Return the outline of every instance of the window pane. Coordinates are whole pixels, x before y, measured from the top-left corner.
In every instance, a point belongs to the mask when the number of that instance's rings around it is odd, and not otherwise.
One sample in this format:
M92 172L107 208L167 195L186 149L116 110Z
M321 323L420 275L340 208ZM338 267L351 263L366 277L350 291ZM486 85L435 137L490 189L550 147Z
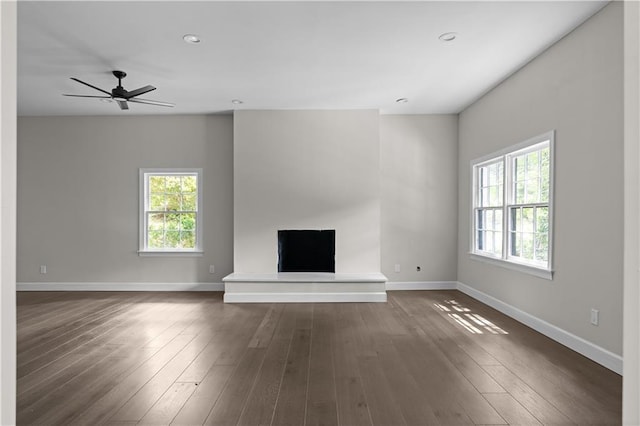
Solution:
M492 206L496 206L500 204L498 200L498 188L495 186L491 186L489 189L489 205Z
M493 164L488 167L489 169L489 185L496 185L498 181L497 172L497 164Z
M164 214L159 213L156 213L152 214L148 214L147 225L147 229L150 231L154 230L161 231L164 229Z
M521 233L512 232L510 233L511 245L511 255L514 256L520 256L521 250L522 252L521 245Z
M180 193L181 191L181 177L179 176L167 176L165 177L166 181L166 187L165 192L170 193Z
M495 229L501 231L503 227L503 225L502 221L503 211L501 210L496 210L494 211Z
M480 251L484 250L484 231L479 231L477 232L476 241L476 250L480 250Z
M165 177L163 176L150 176L149 179L149 189L151 193L163 193L165 190Z
M519 156L514 158L514 167L515 171L514 173L514 177L516 181L523 181L525 178L525 169L524 158L523 156Z
M165 247L168 248L179 248L180 246L180 232L178 231L167 231L165 234Z
M164 248L163 231L157 231L153 230L155 231L149 231L148 234L148 239L147 243L148 247L153 249Z
M167 214L166 217L165 222L165 226L166 230L173 231L179 231L180 227L180 215L178 214Z
M533 233L522 233L522 251L520 256L526 259L533 260Z
M479 206L481 207L485 207L490 205L489 196L489 188L484 188L480 191L480 195Z
M527 232L534 232L534 225L533 208L531 207L521 208L522 214L522 218L521 227L516 228L516 231Z
M528 153L526 158L527 168L526 166L527 179L538 179L539 175L539 151L534 151L529 153Z
M547 233L549 230L548 211L548 207L538 207L536 210L536 232L542 232Z
M187 193L195 193L197 189L197 180L195 176L183 176L182 179L182 192Z
M483 213L485 213L484 224L485 222L485 229L490 230L494 229L493 226L493 211L491 210L487 210Z
M538 233L536 235L535 256L536 260L547 262L548 260L548 233Z
M515 203L518 204L522 204L526 201L524 196L525 192L525 187L524 182L517 182L515 186L516 186L515 191Z
M541 188L540 201L545 203L549 201L549 195L550 173L550 152L548 147L541 151L541 167L540 171L541 177Z
M528 179L526 182L526 186L525 203L537 203L539 200L539 181L536 177L536 179Z
M151 194L150 199L149 210L160 211L166 210L165 209L165 199L164 194Z
M484 216L484 211L482 210L477 210L476 221L477 219L476 227L479 231L480 230L484 229L485 225Z
M494 253L497 255L501 256L502 254L502 231L498 231L494 233L494 238L495 242L494 247L495 245L495 249Z
M195 232L182 232L181 235L181 246L186 249L189 248L195 248Z
M165 196L166 204L166 210L171 211L176 211L181 210L181 196L178 194L169 194Z
M180 215L181 221L181 229L184 231L191 231L195 230L196 223L196 217L195 213L191 213L189 214L182 214Z
M516 207L517 208L511 208L510 211L510 216L511 214L510 221L510 229L511 231L515 231L521 229L522 225L521 224L521 209Z
M197 210L196 205L196 194L186 194L182 196L182 210L189 211L195 211Z
M484 250L488 252L494 252L494 244L493 237L494 233L490 231L487 231L486 234L486 245Z

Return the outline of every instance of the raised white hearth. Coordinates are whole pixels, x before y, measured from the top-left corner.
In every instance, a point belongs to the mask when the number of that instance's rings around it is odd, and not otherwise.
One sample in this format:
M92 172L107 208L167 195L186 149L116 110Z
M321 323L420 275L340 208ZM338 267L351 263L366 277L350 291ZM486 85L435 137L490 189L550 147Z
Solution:
M298 273L290 272L288 273L232 273L224 278L225 288L224 303L304 303L327 302L386 302L387 298L385 286L387 279L382 273L357 274L353 273L320 273L312 272Z

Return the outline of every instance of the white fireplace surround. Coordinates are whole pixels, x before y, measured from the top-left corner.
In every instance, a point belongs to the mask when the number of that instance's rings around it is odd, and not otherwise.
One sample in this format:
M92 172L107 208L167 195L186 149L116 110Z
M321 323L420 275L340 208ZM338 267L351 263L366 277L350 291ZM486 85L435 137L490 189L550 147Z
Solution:
M380 212L380 156L379 113L374 110L344 111L269 111L243 110L234 112L234 273L225 277L225 302L386 302L385 283L387 278L380 273ZM327 229L335 230L335 273L278 273L278 230Z

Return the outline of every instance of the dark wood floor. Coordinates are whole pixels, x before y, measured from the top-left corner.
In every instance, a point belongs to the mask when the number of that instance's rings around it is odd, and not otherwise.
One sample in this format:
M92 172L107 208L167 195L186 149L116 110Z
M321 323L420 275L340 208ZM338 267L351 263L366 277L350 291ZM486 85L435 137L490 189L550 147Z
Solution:
M390 292L388 304L222 304L222 293L18 293L18 423L56 425L210 424L221 425L365 425L484 424L621 424L621 377L457 291Z

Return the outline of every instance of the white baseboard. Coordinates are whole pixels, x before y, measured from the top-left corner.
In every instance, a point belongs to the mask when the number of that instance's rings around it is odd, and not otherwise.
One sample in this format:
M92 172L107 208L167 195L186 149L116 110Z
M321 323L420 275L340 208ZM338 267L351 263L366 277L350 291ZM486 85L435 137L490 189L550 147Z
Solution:
M224 291L224 283L169 283L165 282L157 283L135 282L20 282L16 284L16 291Z
M457 289L457 281L427 281L423 282L386 282L386 291L401 290L453 290Z
M471 297L532 328L533 329L613 371L621 375L623 370L623 358L619 355L613 353L586 340L521 310L506 303L487 294L477 290L463 283L457 282L457 289Z
M323 293L298 293L294 292L270 293L258 293L254 292L248 293L233 293L225 292L224 299L224 303L341 303L364 302L387 302L387 297L386 292L359 292Z

